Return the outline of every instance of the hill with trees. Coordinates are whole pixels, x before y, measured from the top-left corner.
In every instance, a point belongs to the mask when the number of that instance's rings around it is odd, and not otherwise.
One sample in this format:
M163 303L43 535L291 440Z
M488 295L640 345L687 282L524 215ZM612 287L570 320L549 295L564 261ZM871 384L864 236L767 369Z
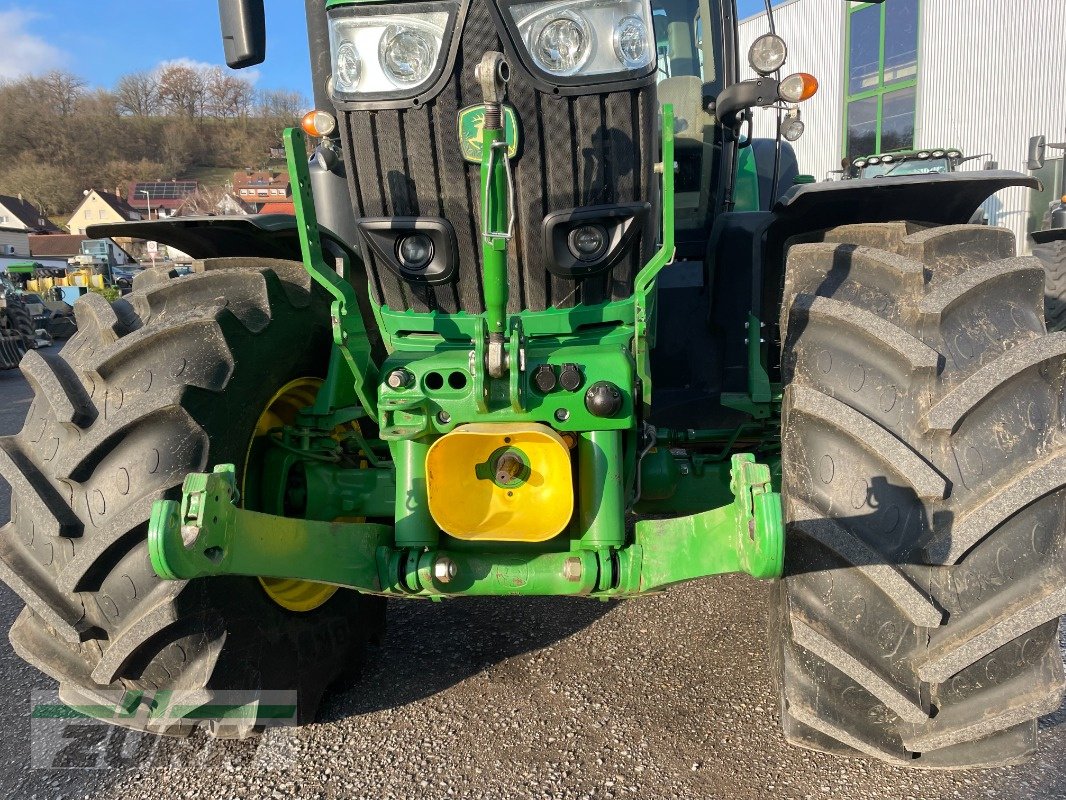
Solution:
M268 166L271 148L280 147L282 130L295 124L307 103L300 93L281 90L257 91L250 81L219 68L173 61L153 71L131 73L121 77L112 89L93 89L76 74L56 70L41 76L0 82L0 194L21 195L52 217L70 213L81 199L83 190L91 187L111 191L134 180L147 181L223 175L237 168Z

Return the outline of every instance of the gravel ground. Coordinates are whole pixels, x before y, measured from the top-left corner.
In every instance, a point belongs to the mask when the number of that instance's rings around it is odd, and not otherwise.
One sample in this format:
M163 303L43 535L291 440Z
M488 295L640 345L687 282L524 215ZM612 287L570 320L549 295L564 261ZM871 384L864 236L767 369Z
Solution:
M35 769L30 767L30 690L55 687L14 655L5 637L0 644L0 711L8 733L0 741L0 796L23 798L461 798L877 798L1004 798L1011 800L1066 797L1066 708L1044 721L1040 753L1032 763L1014 769L944 773L905 771L857 759L836 759L786 746L779 735L765 653L766 586L736 575L687 585L655 598L611 604L560 599L394 603L389 610L389 635L361 681L330 700L319 723L300 729L276 728L257 741L217 742L201 737L180 741L131 736L117 739L128 765L94 769ZM0 434L16 432L27 409L31 392L16 372L0 372ZM14 595L0 587L0 627L8 627L22 606ZM8 517L8 488L0 481L0 523Z

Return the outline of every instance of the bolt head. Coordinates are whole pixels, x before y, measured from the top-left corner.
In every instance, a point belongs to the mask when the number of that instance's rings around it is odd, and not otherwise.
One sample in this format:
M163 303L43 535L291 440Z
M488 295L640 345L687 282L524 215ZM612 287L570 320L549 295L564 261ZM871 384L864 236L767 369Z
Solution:
M434 562L433 569L433 577L437 582L446 584L456 577L457 573L457 564L449 558L445 557L440 557Z
M409 371L403 368L399 368L391 371L386 378L386 383L388 387L394 390L399 390L408 387L413 382L413 376Z
M451 420L450 414L445 411L440 411L437 415L437 419L440 424L445 425L449 424Z
M563 576L567 581L574 582L580 581L583 573L583 567L581 559L576 557L566 558L563 567Z

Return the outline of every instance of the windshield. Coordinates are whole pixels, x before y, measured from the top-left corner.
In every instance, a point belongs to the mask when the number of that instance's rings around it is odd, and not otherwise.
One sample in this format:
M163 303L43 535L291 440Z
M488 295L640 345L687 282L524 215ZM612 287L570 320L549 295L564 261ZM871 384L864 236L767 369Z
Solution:
M903 161L894 161L890 163L880 163L876 165L867 165L860 172L860 178L873 178L883 176L888 173L893 176L946 173L950 171L947 159L941 158L934 158L922 159L913 158Z

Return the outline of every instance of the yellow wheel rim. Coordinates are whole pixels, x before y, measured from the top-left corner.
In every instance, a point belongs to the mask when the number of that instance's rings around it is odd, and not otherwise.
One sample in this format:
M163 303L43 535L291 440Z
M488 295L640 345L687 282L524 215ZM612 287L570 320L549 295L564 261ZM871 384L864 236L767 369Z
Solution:
M268 435L270 431L293 422L298 411L312 405L323 381L316 378L300 378L287 384L276 393L258 419L253 439L249 444L246 456L246 472L254 440ZM329 600L339 588L333 585L301 580L259 577L259 582L270 599L278 605L292 612L309 612L321 606ZM246 494L242 480L242 497Z

